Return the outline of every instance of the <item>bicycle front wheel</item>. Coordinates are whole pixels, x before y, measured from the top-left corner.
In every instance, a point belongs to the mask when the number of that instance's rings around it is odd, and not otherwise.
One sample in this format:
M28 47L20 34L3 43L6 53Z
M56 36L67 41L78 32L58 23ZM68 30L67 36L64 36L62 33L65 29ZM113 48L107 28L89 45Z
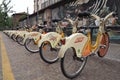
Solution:
M24 38L20 37L21 36L17 36L16 39L17 43L23 46L24 45L23 42Z
M44 62L45 61L47 63L51 64L56 62L58 59L58 54L59 48L52 48L50 43L48 42L43 42L39 50L40 54L40 56Z
M87 61L87 57L83 57L79 58L75 55L75 50L73 48L69 48L65 53L64 57L61 59L61 67L62 73L63 73L65 77L72 79L78 76L81 72L85 66L85 65Z
M99 50L98 53L99 58L100 57L104 57L107 53L109 46L109 36L106 32L105 34L103 34L101 41L101 45Z
M16 38L14 33L11 37L12 39L12 40L16 41Z
M35 53L39 52L39 49L37 43L36 45L33 39L26 39L25 43L24 44L25 48L30 52Z

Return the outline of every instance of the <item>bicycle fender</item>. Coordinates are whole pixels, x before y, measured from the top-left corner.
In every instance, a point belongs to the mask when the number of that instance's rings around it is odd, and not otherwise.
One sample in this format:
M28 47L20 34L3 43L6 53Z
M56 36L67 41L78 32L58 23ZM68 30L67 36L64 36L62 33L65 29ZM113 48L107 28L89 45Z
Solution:
M55 45L59 37L60 39L61 35L55 32L50 32L48 33L43 35L42 38L38 43L38 47L40 47L42 43L46 41L50 42L51 46L54 47L55 47Z

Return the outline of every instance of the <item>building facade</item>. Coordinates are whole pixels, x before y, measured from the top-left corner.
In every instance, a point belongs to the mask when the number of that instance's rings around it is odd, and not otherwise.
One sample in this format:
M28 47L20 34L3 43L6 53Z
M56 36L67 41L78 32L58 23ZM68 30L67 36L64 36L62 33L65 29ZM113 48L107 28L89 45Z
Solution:
M48 6L49 4L49 2L54 2L51 0L34 0L34 13Z
M45 1L43 0L34 0L34 13L40 10L41 10L41 4Z
M118 10L117 12L119 13L120 12L119 9L119 5L116 5L116 1L112 0L34 0L34 13L28 17L31 19L28 21L32 21L30 25L39 24L44 23L42 22L47 21L49 26L52 21L53 20L58 19L62 19L66 17L74 17L76 16L78 12L82 11L86 11L86 10L93 13L97 13L98 15L103 16L103 14L106 14L111 11ZM112 2L114 5L113 7L111 4ZM118 1L119 3L119 0Z
M22 26L24 24L20 24L22 23L18 21L22 18L24 18L28 15L27 13L23 12L20 13L16 13L12 15L13 21L13 29L19 26ZM27 21L23 22L26 23L27 23ZM27 19L25 19L25 20L26 20Z

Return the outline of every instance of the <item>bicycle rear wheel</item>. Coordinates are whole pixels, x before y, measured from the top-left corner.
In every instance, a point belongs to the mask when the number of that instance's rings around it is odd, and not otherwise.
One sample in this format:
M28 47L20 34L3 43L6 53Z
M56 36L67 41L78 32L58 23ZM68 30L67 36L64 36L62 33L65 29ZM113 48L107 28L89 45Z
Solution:
M36 45L33 39L26 39L25 43L24 44L25 48L30 52L35 53L39 52L39 49L37 43Z
M40 56L44 62L45 61L47 63L51 64L56 62L58 59L58 54L59 48L52 48L50 43L48 42L43 42L39 50L40 54Z
M61 67L62 73L63 73L65 77L72 79L78 76L81 72L85 66L85 65L87 61L87 57L82 58L84 57L78 58L77 56L76 58L75 51L73 48L69 48L65 53L64 57L61 59Z
M98 51L98 56L100 57L104 57L107 53L109 46L109 36L106 32L105 34L103 34L101 41L101 45L99 50Z

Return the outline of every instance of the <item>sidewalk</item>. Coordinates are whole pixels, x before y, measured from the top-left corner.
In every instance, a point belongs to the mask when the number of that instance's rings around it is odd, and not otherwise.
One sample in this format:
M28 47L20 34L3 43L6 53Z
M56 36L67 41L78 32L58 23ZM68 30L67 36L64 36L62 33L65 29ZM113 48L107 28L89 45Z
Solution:
M119 61L120 63L120 44L110 43L109 49L107 55L104 57L112 60L114 60Z

